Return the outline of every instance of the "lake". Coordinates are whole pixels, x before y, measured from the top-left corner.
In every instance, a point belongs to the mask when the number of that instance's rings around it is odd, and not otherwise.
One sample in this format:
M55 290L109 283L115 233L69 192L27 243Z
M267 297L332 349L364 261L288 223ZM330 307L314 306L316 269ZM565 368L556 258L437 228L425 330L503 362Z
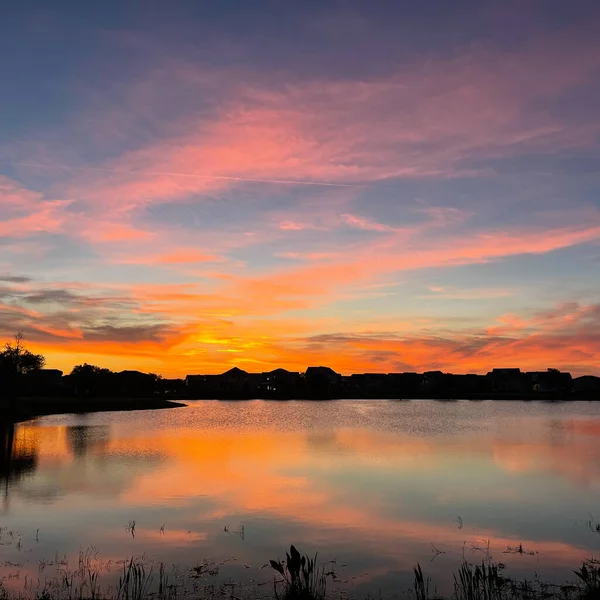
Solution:
M270 559L283 558L290 543L331 563L339 581L331 584L359 596L366 593L403 594L412 584L412 568L418 561L442 591L446 591L453 569L464 559L475 563L489 556L506 564L506 575L560 580L573 579L571 570L584 559L600 553L600 534L592 529L600 516L600 403L342 400L325 402L291 401L196 401L181 409L50 416L17 425L12 433L12 455L3 462L0 555L6 581L13 589L31 589L76 563L80 550L102 565L106 580L119 576L118 561L135 555L151 562L164 562L182 582L193 565L219 566L219 573L207 576L203 583L233 580L271 593L273 570L263 567Z

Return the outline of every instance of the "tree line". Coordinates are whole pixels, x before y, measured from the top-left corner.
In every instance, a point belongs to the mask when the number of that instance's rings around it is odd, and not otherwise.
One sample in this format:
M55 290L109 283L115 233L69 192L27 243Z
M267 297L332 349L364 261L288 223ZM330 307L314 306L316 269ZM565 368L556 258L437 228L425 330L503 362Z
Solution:
M12 342L7 342L0 353L0 397L11 402L20 397L41 395L48 396L107 397L150 397L162 393L162 377L152 373L148 374L135 371L114 372L109 369L85 363L74 367L70 373L62 378L60 371L43 371L46 361L42 354L35 354L25 347L23 334L17 333Z

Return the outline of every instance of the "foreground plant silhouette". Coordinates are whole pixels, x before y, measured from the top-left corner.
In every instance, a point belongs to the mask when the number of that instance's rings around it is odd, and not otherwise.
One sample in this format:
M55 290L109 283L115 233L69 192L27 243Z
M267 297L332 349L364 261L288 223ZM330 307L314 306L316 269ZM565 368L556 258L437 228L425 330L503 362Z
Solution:
M233 581L211 581L219 572L219 566L231 560L226 558L218 564L205 558L203 563L182 571L175 563L168 573L164 563L153 561L144 555L120 561L121 571L118 582L107 587L101 586L101 572L109 572L112 561L104 562L98 560L96 548L90 547L86 550L80 550L78 563L75 569L69 569L68 558L57 555L53 561L39 561L39 579L25 577L22 591L5 587L9 581L18 582L20 576L5 572L11 568L21 568L20 564L5 561L0 573L0 600L215 600L227 598L231 600L266 600L272 595L259 593L258 587L270 581L241 583ZM573 570L571 580L560 584L541 581L537 576L531 580L514 580L504 574L505 565L493 562L489 556L479 564L463 562L453 575L453 586L441 596L418 562L414 569L414 591L412 597L409 591L398 587L392 595L379 594L379 600L405 598L416 600L600 600L600 561L591 558L583 562L580 568ZM338 580L332 567L334 561L318 564L316 553L313 559L301 554L292 544L283 561L271 560L269 565L278 573L273 582L275 600L373 600L373 596L365 596L357 589L327 588L327 580L330 576L334 584L344 584L349 582ZM54 576L45 576L45 568L55 566L57 570Z
M270 560L270 566L284 578L280 581L274 580L274 591L276 599L293 600L324 600L326 593L326 584L327 574L324 567L319 568L317 564L317 553L312 559L305 555L301 555L294 545L290 545L290 553L286 553L286 561L280 561Z
M129 562L123 565L123 571L121 575L116 593L116 600L143 600L148 597L152 580L152 567L148 573L142 561L131 558Z
M499 574L499 566L491 563L486 565L483 561L480 565L471 566L464 562L454 577L454 592L457 600L501 600L504 596L509 580Z
M527 580L517 581L501 574L502 565L490 561L475 565L464 562L454 574L454 582L452 600L600 600L600 562L590 558L578 569L573 571L580 581L576 584L565 584L559 585ZM414 589L416 600L439 600L443 598L435 592L431 595L430 590L431 579L424 575L419 563L414 569Z
M589 561L583 563L582 567L574 571L575 575L579 578L583 585L583 589L582 598L586 600L596 600L600 599L600 562L596 561Z

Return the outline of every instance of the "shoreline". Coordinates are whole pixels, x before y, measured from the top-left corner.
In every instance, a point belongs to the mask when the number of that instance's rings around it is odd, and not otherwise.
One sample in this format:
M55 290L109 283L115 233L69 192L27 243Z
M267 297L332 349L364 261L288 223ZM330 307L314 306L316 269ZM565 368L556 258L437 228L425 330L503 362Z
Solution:
M70 398L23 398L17 400L17 408L13 410L5 409L0 414L0 419L15 422L21 422L44 416L67 414L81 414L101 412L116 412L140 410L159 410L185 407L186 403L159 398L99 398L88 399Z

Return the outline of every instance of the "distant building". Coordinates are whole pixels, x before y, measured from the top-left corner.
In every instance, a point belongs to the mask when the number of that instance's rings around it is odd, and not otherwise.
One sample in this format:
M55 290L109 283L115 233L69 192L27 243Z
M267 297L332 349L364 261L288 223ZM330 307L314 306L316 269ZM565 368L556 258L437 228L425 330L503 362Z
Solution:
M263 372L261 375L262 379L260 385L262 391L264 391L266 396L286 397L295 392L297 392L302 382L302 378L299 372L291 372L281 367L269 372Z
M366 385L369 391L373 394L380 394L385 393L388 387L389 383L389 377L387 374L379 373L365 373L365 379Z
M220 375L220 389L227 393L240 393L248 389L248 373L238 367L234 367Z
M421 385L424 391L432 392L439 389L442 385L444 381L445 377L442 371L437 370L435 371L428 371L423 373Z
M71 390L63 378L63 371L56 369L42 369L31 371L26 375L23 388L21 393L31 396L49 396L53 397L60 396L67 396L71 395Z
M391 378L388 374L378 373L366 373L364 374L355 374L348 376L342 376L340 380L342 395L353 398L383 398L394 397Z
M205 383L206 376L198 374L196 375L187 375L184 380L184 382L187 388L196 387L200 386Z
M591 375L585 375L573 379L573 390L578 393L582 392L585 393L596 393L600 394L600 377L595 376Z
M486 376L477 374L460 374L451 376L454 396L457 397L461 396L466 398L482 396L489 394L492 390L492 382L490 378Z
M525 393L529 391L525 374L518 368L494 368L491 373L487 373L492 382L492 392L497 393L508 393L510 394Z
M345 397L356 398L364 397L366 394L367 383L365 374L354 374L347 376L342 376L341 379L342 392Z
M194 375L187 375L184 381L185 382L186 392L188 397L193 399L200 398L213 398L218 397L220 391L219 384L221 375L208 375L196 374Z
M153 375L134 370L125 370L114 374L115 384L115 394L122 397L150 397L154 395L156 391L156 377Z
M187 375L185 381L189 397L194 398L242 397L250 392L250 382L256 382L256 376L251 376L245 371L234 366L233 368L221 374L215 375L211 374L207 375Z
M329 367L321 366L315 367L308 367L305 373L305 379L308 393L313 397L320 398L333 397L331 396L340 397L342 377Z
M315 367L308 367L305 373L306 380L311 380L320 379L324 380L331 384L339 384L341 381L341 375L337 373L332 369L328 367L324 366L319 366Z
M160 380L160 389L163 394L172 395L183 395L186 391L186 384L185 380L177 378L164 378Z
M569 393L572 388L572 377L570 373L549 369L551 370L536 372L527 372L526 376L529 381L530 391L538 393Z
M388 379L392 398L407 398L416 397L421 394L423 387L422 388L423 375L415 372L407 372L403 373L388 373Z
M63 371L56 369L41 369L39 370L35 370L28 373L28 378L32 381L39 385L59 385L62 383Z

